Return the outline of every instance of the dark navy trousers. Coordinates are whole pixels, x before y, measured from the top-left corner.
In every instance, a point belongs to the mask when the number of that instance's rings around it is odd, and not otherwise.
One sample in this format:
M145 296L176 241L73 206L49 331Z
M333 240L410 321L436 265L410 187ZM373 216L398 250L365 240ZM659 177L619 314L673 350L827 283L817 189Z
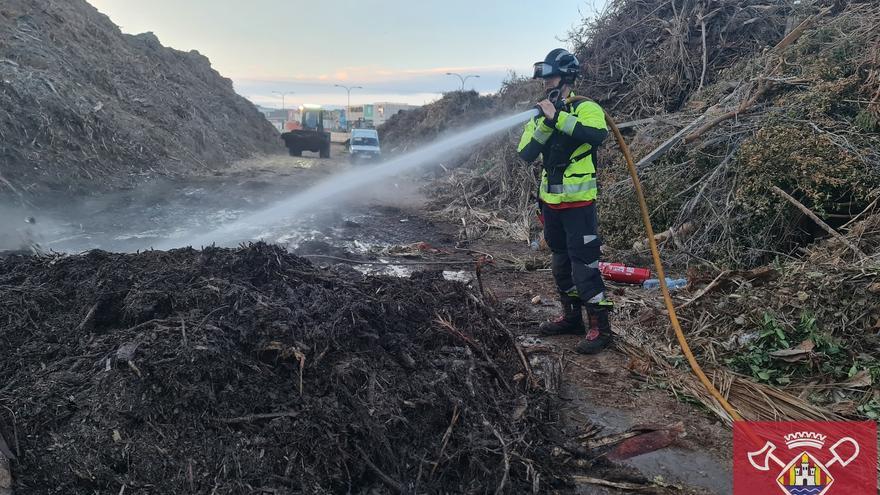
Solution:
M553 209L543 203L542 210L544 221L544 238L552 252L552 271L557 287L561 293L579 297L584 303L595 303L604 298L605 285L599 270L600 247L602 242L598 234L598 219L595 203L589 205L565 209Z

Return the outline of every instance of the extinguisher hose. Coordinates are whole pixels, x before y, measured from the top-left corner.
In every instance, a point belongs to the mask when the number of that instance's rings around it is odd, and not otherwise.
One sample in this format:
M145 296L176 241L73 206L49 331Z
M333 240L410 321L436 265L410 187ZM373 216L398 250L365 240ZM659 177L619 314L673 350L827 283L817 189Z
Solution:
M654 234L645 198L632 155L618 127L609 114L605 111L605 119L608 126L612 131L623 154L634 186L655 267L664 299L671 325L675 333L680 346L691 368L705 388L725 410L734 421L743 421L742 417L729 403L708 378L703 371L693 354L681 328L670 293L665 280L665 276L658 248L654 238ZM587 100L587 98L574 96L567 101L570 102Z

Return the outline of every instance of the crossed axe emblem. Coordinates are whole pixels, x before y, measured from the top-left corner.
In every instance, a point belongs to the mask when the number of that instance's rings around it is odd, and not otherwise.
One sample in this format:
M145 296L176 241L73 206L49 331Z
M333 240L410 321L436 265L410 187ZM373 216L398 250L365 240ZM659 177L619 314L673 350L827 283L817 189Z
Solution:
M845 467L856 459L860 452L859 444L853 439L845 436L828 449L833 456L824 467L829 467L837 463ZM767 471L771 468L770 463L771 461L783 468L788 465L778 458L774 453L777 446L768 440L763 447L757 451L748 453L748 459L752 466L761 471ZM842 457L838 450L844 444L851 444L853 452L848 458Z

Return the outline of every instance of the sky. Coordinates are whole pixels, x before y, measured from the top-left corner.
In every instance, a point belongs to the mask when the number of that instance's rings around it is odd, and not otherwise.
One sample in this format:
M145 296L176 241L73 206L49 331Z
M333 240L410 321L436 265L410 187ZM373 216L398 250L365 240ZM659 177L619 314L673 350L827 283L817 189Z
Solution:
M467 79L465 87L484 93L496 92L512 70L521 75L531 75L531 65L555 47L564 46L569 30L604 4L604 0L569 0L518 2L495 0L248 0L87 0L127 33L154 32L165 46L187 51L194 49L207 56L221 74L232 79L237 92L259 105L280 108L283 100L277 93L287 93L283 101L287 108L304 103L346 106L348 93L334 84L364 87L351 90L351 105L384 101L423 104L438 98L440 93L459 89L462 81L446 72L480 76Z

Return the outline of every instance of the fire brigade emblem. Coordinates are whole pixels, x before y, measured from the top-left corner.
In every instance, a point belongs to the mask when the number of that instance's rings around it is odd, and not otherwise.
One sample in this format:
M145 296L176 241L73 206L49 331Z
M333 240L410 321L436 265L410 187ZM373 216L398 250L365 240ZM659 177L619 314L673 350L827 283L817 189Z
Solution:
M815 432L802 431L784 435L784 441L790 451L801 451L787 463L775 455L776 445L769 441L760 450L748 453L749 462L756 470L767 471L776 468L782 468L775 480L783 495L827 495L836 480L829 469L836 464L844 468L858 457L860 449L858 442L849 437L843 437L828 449L832 457L823 463L812 451L800 450L806 447L822 451L828 436Z
M833 478L825 467L809 453L804 452L789 463L777 479L778 485L791 495L820 495L825 494L834 482Z

